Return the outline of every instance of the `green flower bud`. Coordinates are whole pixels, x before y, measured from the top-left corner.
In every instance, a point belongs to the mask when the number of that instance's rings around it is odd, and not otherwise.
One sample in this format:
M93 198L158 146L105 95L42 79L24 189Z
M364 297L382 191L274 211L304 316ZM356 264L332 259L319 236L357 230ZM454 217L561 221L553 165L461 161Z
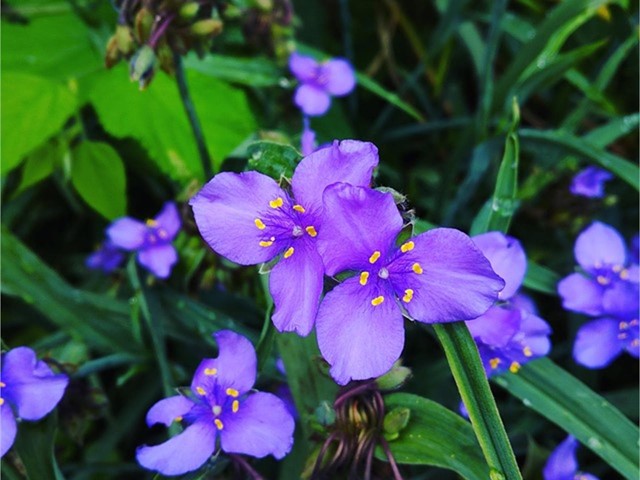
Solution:
M130 80L139 82L140 89L144 90L151 80L155 70L156 56L152 48L146 44L131 58L130 69Z
M198 2L188 2L181 7L179 11L179 16L186 20L190 20L194 18L197 14L199 10L200 6Z
M206 19L195 22L190 28L190 30L193 34L201 36L213 36L217 35L221 33L223 29L223 23L218 19Z
M383 421L383 427L384 435L387 440L393 440L397 438L402 430L407 426L411 415L410 409L403 407L397 407L386 414Z
M391 370L382 376L376 379L376 382L381 390L394 390L400 388L410 377L412 373L410 369L401 365L399 360L394 363L394 364Z

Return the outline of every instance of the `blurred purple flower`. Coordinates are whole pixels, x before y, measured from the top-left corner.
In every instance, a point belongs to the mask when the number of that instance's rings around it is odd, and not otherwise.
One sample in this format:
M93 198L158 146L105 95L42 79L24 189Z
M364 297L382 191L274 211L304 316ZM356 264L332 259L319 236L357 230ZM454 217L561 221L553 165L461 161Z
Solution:
M576 451L578 444L577 440L573 436L568 436L550 455L543 470L544 480L598 480L598 478L590 474L579 472L576 456Z
M386 373L399 357L404 344L403 314L422 323L447 322L474 318L483 313L494 303L505 284L493 271L488 261L465 233L452 229L434 229L408 240L398 248L395 242L404 224L392 195L369 189L339 183L326 188L324 195L324 225L318 236L318 249L325 265L327 274L332 276L345 271L354 271L358 274L347 279L326 295L318 311L317 331L320 350L331 366L331 374L338 384L346 384L350 379L357 380L372 378Z
M145 468L159 472L164 475L178 475L195 470L204 464L214 453L219 437L221 450L227 453L245 454L260 458L270 454L280 460L289 452L293 444L294 420L282 401L273 394L251 391L256 379L257 358L253 346L246 338L231 331L221 331L214 334L219 348L219 356L214 359L204 359L196 371L192 381L190 395L169 397L158 402L149 410L146 419L149 426L159 423L169 426L176 421L186 426L183 431L160 445L139 447L136 454L138 462Z
M85 262L86 266L91 269L100 269L106 274L110 273L120 266L120 265L124 259L124 255L122 251L115 246L113 244L110 240L106 240L96 251L88 256Z
M292 53L289 60L289 66L291 71L300 82L295 93L294 101L306 116L320 116L328 111L331 101L331 96L343 96L351 92L355 86L356 81L353 67L344 59L332 59L325 62L318 62L314 58L296 53Z
M68 383L68 377L63 374L55 374L44 361L39 361L34 351L27 347L19 347L2 354L2 360L0 388L0 457L6 453L14 442L17 431L16 418L29 421L35 421L41 419L53 410L63 396Z
M600 167L591 166L582 170L577 174L574 177L570 186L570 190L572 194L593 198L602 198L604 195L604 183L612 179L614 175Z
M129 217L125 217L115 220L107 230L107 236L114 246L129 251L137 251L138 262L159 278L167 278L178 258L177 252L171 243L181 228L181 220L175 203L168 201L155 219L148 219L144 223Z
M306 116L303 120L303 132L301 138L301 151L303 156L307 156L314 152L317 148L316 134L314 130L310 129L309 120Z
M190 201L200 233L214 251L241 265L251 265L269 261L282 254L282 258L272 269L269 281L271 294L275 303L274 324L279 331L294 331L304 336L313 328L323 287L324 266L316 248L316 237L323 227L322 193L328 185L341 181L359 185L370 185L373 170L378 162L377 148L371 143L349 140L345 140L319 150L304 158L296 168L291 183L294 199L271 178L257 172L232 173L224 172L217 175Z

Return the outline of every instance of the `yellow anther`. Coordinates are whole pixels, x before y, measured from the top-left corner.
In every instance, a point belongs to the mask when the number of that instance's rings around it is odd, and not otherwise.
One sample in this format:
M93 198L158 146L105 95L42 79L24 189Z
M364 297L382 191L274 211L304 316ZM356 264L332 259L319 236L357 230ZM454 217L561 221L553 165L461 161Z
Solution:
M232 411L233 413L237 413L239 409L239 402L238 400L234 400L232 404Z
M6 387L6 384L4 382L0 381L0 388L2 387Z
M492 369L496 369L499 365L501 363L501 359L499 358L493 358L489 360L490 366Z
M405 253L414 249L415 245L413 241L409 241L400 246L401 252Z
M380 258L381 254L379 251L374 251L372 255L370 256L369 261L372 265L373 264Z
M213 376L217 374L217 369L215 368L205 368L204 373L205 375L209 376Z
M226 394L234 398L239 396L239 394L238 390L231 388L227 388L226 390Z
M306 210L305 209L303 206L297 204L292 207L292 208L297 211L301 213L305 213Z
M206 395L206 391L200 386L198 386L197 388L196 386L196 391L198 394L203 396Z
M509 368L510 372L515 373L516 373L520 370L521 366L517 361L513 361L510 366Z
M629 271L626 269L624 269L620 271L619 276L622 280L627 280L629 277Z
M168 234L164 229L161 228L157 230L157 235L162 239L167 239L169 235Z
M219 419L216 418L214 421L214 423L218 430L222 430L224 427L223 422Z
M370 273L365 271L366 272L361 272L359 280L359 283L363 286L365 286L367 283Z
M272 208L278 208L282 206L283 204L283 199L280 197L276 198L276 199L269 202L269 206Z
M525 346L523 349L523 352L526 357L530 357L534 354L529 346Z
M417 274L421 274L423 273L423 269L420 264L416 262L412 266L412 271Z
M4 399L2 398L0 398L0 405L1 407L4 403Z
M275 237L271 237L268 241L260 241L259 244L262 247L268 247L272 246L275 240Z
M149 227L153 228L158 226L158 222L154 219L147 219L145 222L146 226Z
M174 418L174 422L180 422L184 419L183 418L182 416L178 416Z
M414 293L415 292L411 289L406 289L405 292L404 297L403 295L402 300L406 303L408 303L412 300Z
M614 265L612 268L613 272L618 273L623 270L623 266L621 265Z
M606 285L610 283L610 280L604 276L600 275L596 277L597 282L601 285Z
M254 221L255 224L258 229L263 230L267 227L266 226L261 219L257 218Z
M383 303L384 301L384 297L382 296L378 296L371 301L371 303L373 306L377 306Z
M290 247L285 251L284 256L284 258L288 258L292 256L294 252L294 247Z
M619 324L619 328L622 330L626 329L630 326L629 325L628 323L624 321L620 321Z
M307 226L305 229L305 230L311 237L315 237L317 236L317 232L315 228L312 226Z

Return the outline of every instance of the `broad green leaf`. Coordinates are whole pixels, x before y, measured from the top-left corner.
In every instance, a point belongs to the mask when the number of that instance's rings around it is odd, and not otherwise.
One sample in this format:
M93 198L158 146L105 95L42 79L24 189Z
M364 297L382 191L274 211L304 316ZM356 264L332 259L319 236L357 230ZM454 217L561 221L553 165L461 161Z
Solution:
M398 438L388 442L395 461L401 464L434 466L453 470L467 480L485 480L489 478L489 471L470 424L459 415L432 401L413 394L397 393L385 396L385 407L388 412L397 408L406 408L410 410L409 424L399 432ZM383 450L379 446L376 451L376 457L381 460L387 460Z
M523 284L526 287L539 292L553 295L557 295L557 284L561 279L559 275L551 270L530 260L528 262L526 274Z
M59 140L60 139L54 139L40 146L25 157L24 166L22 172L21 182L17 188L14 196L18 195L30 187L36 184L47 177L60 165L68 147L65 142Z
M291 146L269 141L261 141L249 145L248 150L249 159L248 164L249 168L256 170L277 180L283 176L288 178L292 177L295 168L302 157L300 153Z
M637 479L639 462L638 443L640 433L637 427L604 398L594 392L581 382L548 359L538 359L523 366L517 374L505 374L493 378L494 382L506 389L513 395L521 399L525 405L533 409L574 436L629 480Z
M95 210L109 220L124 216L126 212L126 179L124 166L117 152L107 143L84 141L75 148L72 153L71 182L82 198Z
M243 58L211 54L202 59L191 55L185 59L185 66L189 69L196 71L208 76L232 83L256 87L265 87L278 85L283 77L283 71L272 61L265 57Z
M13 447L19 455L27 474L28 480L65 480L59 468L54 455L54 444L57 431L57 422L55 411L43 419L37 422L21 422L18 427L18 433Z
M47 79L28 74L11 72L4 70L2 74L1 92L3 100L1 112L2 132L1 150L2 154L1 173L5 174L19 164L24 157L61 129L66 121L76 111L76 102L75 95L62 85Z

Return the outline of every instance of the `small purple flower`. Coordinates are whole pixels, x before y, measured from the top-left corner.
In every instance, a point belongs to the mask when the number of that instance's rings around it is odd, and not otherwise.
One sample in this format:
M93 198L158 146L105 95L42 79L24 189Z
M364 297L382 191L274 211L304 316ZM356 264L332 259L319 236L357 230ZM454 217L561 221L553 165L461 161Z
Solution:
M588 473L579 472L576 456L576 451L578 444L577 440L573 436L568 436L550 455L543 470L544 480L598 480L598 478Z
M200 233L214 251L241 265L251 265L270 261L282 254L282 258L272 270L269 281L271 294L275 303L274 324L279 331L294 331L303 336L308 334L313 327L323 287L324 266L316 248L316 237L323 228L322 192L328 185L341 181L359 185L369 185L373 170L378 162L377 148L373 144L351 140L345 140L319 150L304 158L296 168L291 182L294 199L271 178L257 172L232 173L224 172L217 175L190 201Z
M316 134L314 130L310 129L309 120L306 116L303 120L303 130L301 138L301 151L303 156L307 156L314 152L317 148Z
M28 421L35 421L41 419L53 410L63 396L68 383L68 377L63 374L55 374L45 362L38 360L34 351L27 347L19 347L2 354L2 360L0 388L0 457L6 453L14 442L17 431L16 418Z
M124 259L124 255L122 251L115 246L107 239L96 251L87 257L85 264L89 269L100 269L106 274L110 273L119 267Z
M107 235L113 246L129 251L137 251L137 261L159 278L167 278L178 258L176 250L171 243L181 227L181 220L175 203L168 201L155 219L148 219L144 223L129 217L124 217L114 221L107 230Z
M503 303L493 306L481 316L466 323L477 344L482 361L488 376L502 373L508 370L515 374L524 363L547 354L550 349L549 337L551 330L548 324L538 316L536 306L530 298L517 292L521 286L526 272L527 262L524 250L517 239L498 232L491 232L473 237L474 243L488 259L494 271L505 280L505 288L498 294Z
M570 190L572 194L592 198L602 198L604 195L604 183L612 179L614 175L603 169L594 166L590 166L582 170L577 174L574 177L570 186Z
M383 375L400 356L404 343L403 315L424 323L447 322L474 318L483 313L494 303L505 284L493 271L488 261L465 233L452 229L435 229L408 240L398 247L395 242L404 224L392 195L369 189L339 183L326 188L324 195L324 225L318 236L318 247L328 274L332 276L345 271L354 271L356 275L347 279L326 295L320 307L316 325L320 350L331 366L331 375L340 384Z
M282 401L273 394L251 391L256 379L256 354L252 345L246 338L231 331L218 331L215 336L220 351L217 359L203 359L196 371L191 384L191 393L188 397L179 395L160 400L149 411L145 420L149 426L159 423L170 426L174 421L186 426L182 433L157 446L143 446L138 448L136 455L138 462L145 468L156 471L164 475L178 475L195 470L207 462L216 449L218 437L221 450L227 453L244 454L260 458L270 454L280 460L289 452L293 444L294 420Z
M320 116L328 111L331 101L331 96L343 96L351 92L355 86L356 81L353 67L344 59L333 59L320 63L311 57L295 53L290 56L289 63L290 69L300 83L295 93L294 101L306 116Z

